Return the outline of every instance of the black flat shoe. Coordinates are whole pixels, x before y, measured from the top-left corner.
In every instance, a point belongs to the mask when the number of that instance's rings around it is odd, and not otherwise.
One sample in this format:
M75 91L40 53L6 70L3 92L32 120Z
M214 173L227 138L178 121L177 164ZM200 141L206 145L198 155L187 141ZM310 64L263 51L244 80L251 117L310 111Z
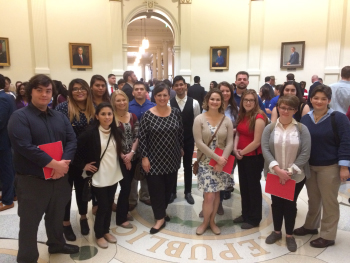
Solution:
M80 219L81 233L83 235L88 235L90 230L87 219L82 219L81 221Z
M166 226L166 222L164 221L163 225L158 229L156 229L152 227L150 230L150 234L156 234L157 233Z
M172 192L168 203L169 204L173 203L176 198L177 198L177 194L174 194Z
M170 219L169 215L166 215L164 219L165 219L166 222L170 222L171 218Z
M78 246L69 244L65 244L62 248L49 247L48 250L49 253L52 254L59 254L57 253L64 254L73 254L78 253L80 248Z
M76 239L76 235L74 233L71 225L67 226L63 226L63 232L66 240L69 241L75 241Z

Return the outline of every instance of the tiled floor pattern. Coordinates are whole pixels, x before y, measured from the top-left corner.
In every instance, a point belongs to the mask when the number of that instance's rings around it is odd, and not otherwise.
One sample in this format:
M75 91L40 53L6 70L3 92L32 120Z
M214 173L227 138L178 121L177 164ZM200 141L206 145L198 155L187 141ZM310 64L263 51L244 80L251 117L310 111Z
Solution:
M111 231L118 239L118 245L110 245L107 250L98 248L95 242L93 231L87 236L82 236L79 232L79 218L74 199L72 206L71 221L77 237L77 241L71 243L81 246L81 254L71 255L49 255L45 244L46 236L43 220L39 226L38 239L38 246L40 254L39 262L62 263L78 262L89 263L99 263L140 262L144 263L173 262L247 262L290 263L349 262L350 254L349 244L350 236L350 206L349 202L350 192L350 182L341 186L338 199L341 205L341 218L339 224L336 245L325 249L316 249L309 246L309 241L318 237L316 236L295 237L299 248L295 253L291 253L287 250L284 240L273 245L265 245L265 239L273 229L271 216L269 195L264 194L263 205L263 219L259 228L242 231L239 226L232 223L232 219L240 214L240 202L239 185L237 184L230 200L223 201L225 215L215 217L217 222L221 227L222 235L216 236L209 230L202 236L195 236L195 230L202 220L197 216L201 210L202 193L196 189L196 177L193 178L193 194L195 201L195 205L191 206L184 200L183 189L183 174L180 170L179 177L178 198L168 208L168 214L172 217L165 229L155 235L149 235L149 229L154 223L152 209L141 202L132 213L135 219L132 223L135 227L129 230L117 227L115 223L115 213L113 213L111 223ZM18 224L17 207L0 213L0 263L16 262L16 255L18 247ZM296 228L303 224L307 210L307 195L304 187L298 201L298 213L296 221ZM89 221L90 229L93 230L94 217L89 206ZM261 181L264 190L265 181ZM237 182L237 174L234 175Z

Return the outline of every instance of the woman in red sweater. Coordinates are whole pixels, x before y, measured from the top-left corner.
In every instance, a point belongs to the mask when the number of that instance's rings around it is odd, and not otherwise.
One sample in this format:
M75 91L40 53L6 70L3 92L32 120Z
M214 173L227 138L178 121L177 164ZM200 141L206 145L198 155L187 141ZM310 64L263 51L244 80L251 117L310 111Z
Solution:
M267 115L259 108L258 97L256 91L252 89L248 89L243 94L241 100L239 114L237 122L237 131L234 144L234 152L237 159L241 197L242 215L233 220L234 223L243 223L241 226L242 229L250 229L259 226L262 216L262 194L260 182L264 161L260 144L263 131L267 123Z

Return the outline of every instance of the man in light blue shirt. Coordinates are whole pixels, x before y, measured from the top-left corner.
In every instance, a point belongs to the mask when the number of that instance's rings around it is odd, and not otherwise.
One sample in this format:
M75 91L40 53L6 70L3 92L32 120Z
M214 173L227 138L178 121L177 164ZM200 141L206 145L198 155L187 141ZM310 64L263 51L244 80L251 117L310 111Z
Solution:
M350 106L350 66L346 66L342 68L341 73L341 80L336 83L330 85L330 86L332 90L332 96L330 105L333 110L341 112L345 114L346 114Z

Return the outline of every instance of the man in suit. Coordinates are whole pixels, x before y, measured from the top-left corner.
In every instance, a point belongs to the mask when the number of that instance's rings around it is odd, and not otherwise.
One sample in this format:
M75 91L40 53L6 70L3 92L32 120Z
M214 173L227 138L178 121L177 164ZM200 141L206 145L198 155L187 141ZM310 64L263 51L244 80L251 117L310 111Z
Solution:
M123 78L126 83L125 84L122 89L122 90L128 97L130 102L134 99L133 92L133 87L136 82L137 82L137 78L133 71L125 71L123 75Z
M107 87L108 85L107 89L110 96L111 96L114 91L117 90L118 90L118 85L116 83L116 76L113 74L109 74L108 77L108 82Z
M183 149L184 153L183 157L184 175L184 185L185 187L184 192L185 198L188 203L192 205L194 204L194 200L191 194L192 184L192 162L194 147L194 139L192 129L194 120L200 113L200 109L198 101L186 95L187 87L185 80L182 76L176 76L173 81L172 88L176 91L176 96L170 100L170 106L177 109L181 111L182 120L184 124L184 145ZM169 203L172 203L177 196L176 193L177 184L175 184L170 198Z
M268 87L269 89L271 98L275 97L273 87L271 84L271 78L272 77L269 76L265 77L265 83L260 89L260 90L264 87Z
M0 179L2 183L2 195L0 203L0 212L14 207L14 183L15 173L13 165L12 157L11 146L8 134L7 127L8 121L11 115L16 109L15 104L14 98L10 95L6 94L4 91L0 91L0 155ZM5 89L5 80L4 76L0 74L0 89Z
M202 106L204 98L206 94L204 87L203 88L200 84L200 78L199 76L195 76L194 79L194 85L193 85L188 89L187 96L188 96L198 101L198 102L200 106L200 112L202 112Z
M311 79L311 82L314 83L310 86L308 96L307 103L309 106L311 110L313 108L310 100L310 97L314 88L319 85L321 85L321 82L320 84L319 79L317 75L313 75Z
M299 61L299 53L295 51L295 47L292 47L291 50L292 54L290 55L290 59L287 64L288 65L300 64Z
M89 60L86 56L86 55L83 54L83 49L82 47L78 47L77 52L79 53L75 53L73 56L73 65L89 65Z

